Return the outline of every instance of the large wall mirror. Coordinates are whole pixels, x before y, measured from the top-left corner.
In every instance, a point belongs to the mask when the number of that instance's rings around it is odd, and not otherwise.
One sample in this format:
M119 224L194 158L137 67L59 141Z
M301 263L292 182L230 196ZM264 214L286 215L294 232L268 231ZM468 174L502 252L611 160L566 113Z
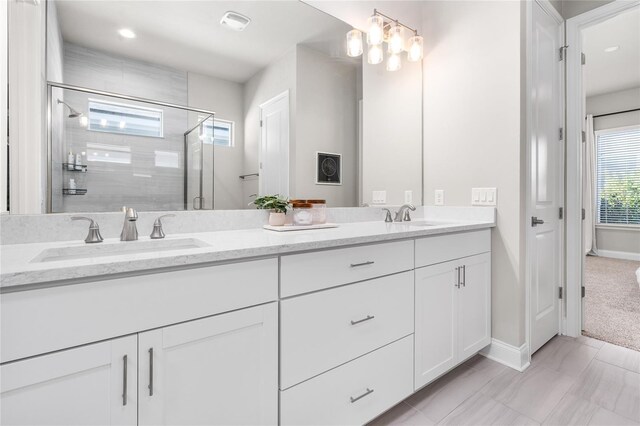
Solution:
M345 36L352 26L300 1L111 1L49 0L46 5L47 121L47 172L45 212L116 212L123 204L142 210L245 209L257 194L280 194L293 198L325 199L330 207L352 207L374 203L373 191L385 191L385 204L402 203L410 191L416 204L421 203L421 115L421 64L405 64L402 70L391 73L383 65L371 66L364 57L347 57Z

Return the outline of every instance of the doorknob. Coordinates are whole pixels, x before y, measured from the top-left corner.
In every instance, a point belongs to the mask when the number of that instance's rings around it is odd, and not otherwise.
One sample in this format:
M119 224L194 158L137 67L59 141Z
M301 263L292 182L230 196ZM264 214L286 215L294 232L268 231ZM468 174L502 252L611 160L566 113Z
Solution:
M533 216L531 219L531 226L534 227L538 225L544 224L544 220L540 219L536 218L538 217Z

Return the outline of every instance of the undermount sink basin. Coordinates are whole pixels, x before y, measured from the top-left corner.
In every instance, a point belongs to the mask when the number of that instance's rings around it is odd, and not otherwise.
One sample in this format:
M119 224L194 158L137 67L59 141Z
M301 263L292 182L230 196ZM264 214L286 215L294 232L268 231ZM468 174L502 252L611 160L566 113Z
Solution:
M37 263L55 261L72 260L92 258L98 258L134 254L172 251L179 250L200 248L209 246L208 244L200 240L193 238L179 239L155 240L125 242L102 244L89 244L80 246L53 248L47 249L43 251L30 262Z
M416 220L418 221L403 222L406 224L410 226L422 227L426 227L439 226L446 225L448 224L443 222L439 222L420 220Z

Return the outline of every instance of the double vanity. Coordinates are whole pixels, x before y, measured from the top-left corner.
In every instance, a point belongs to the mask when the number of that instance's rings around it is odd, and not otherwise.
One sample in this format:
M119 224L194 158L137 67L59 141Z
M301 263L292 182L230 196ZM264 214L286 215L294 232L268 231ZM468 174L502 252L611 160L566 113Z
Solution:
M2 246L1 351L1 384L2 424L284 424L364 424L487 346L491 339L491 229L495 224L492 208L489 217L451 221L416 219L409 223L362 222L342 223L335 229L278 233L260 229L174 234L162 240L142 239L126 243L109 239L94 245L79 242L43 242Z

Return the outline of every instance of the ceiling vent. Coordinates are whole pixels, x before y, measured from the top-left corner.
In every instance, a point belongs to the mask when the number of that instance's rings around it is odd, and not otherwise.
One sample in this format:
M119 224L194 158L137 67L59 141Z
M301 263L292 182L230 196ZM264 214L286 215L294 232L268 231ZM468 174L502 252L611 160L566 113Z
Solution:
M248 25L251 21L251 19L241 14L231 11L225 13L220 22L220 24L229 28L236 31L243 31Z

